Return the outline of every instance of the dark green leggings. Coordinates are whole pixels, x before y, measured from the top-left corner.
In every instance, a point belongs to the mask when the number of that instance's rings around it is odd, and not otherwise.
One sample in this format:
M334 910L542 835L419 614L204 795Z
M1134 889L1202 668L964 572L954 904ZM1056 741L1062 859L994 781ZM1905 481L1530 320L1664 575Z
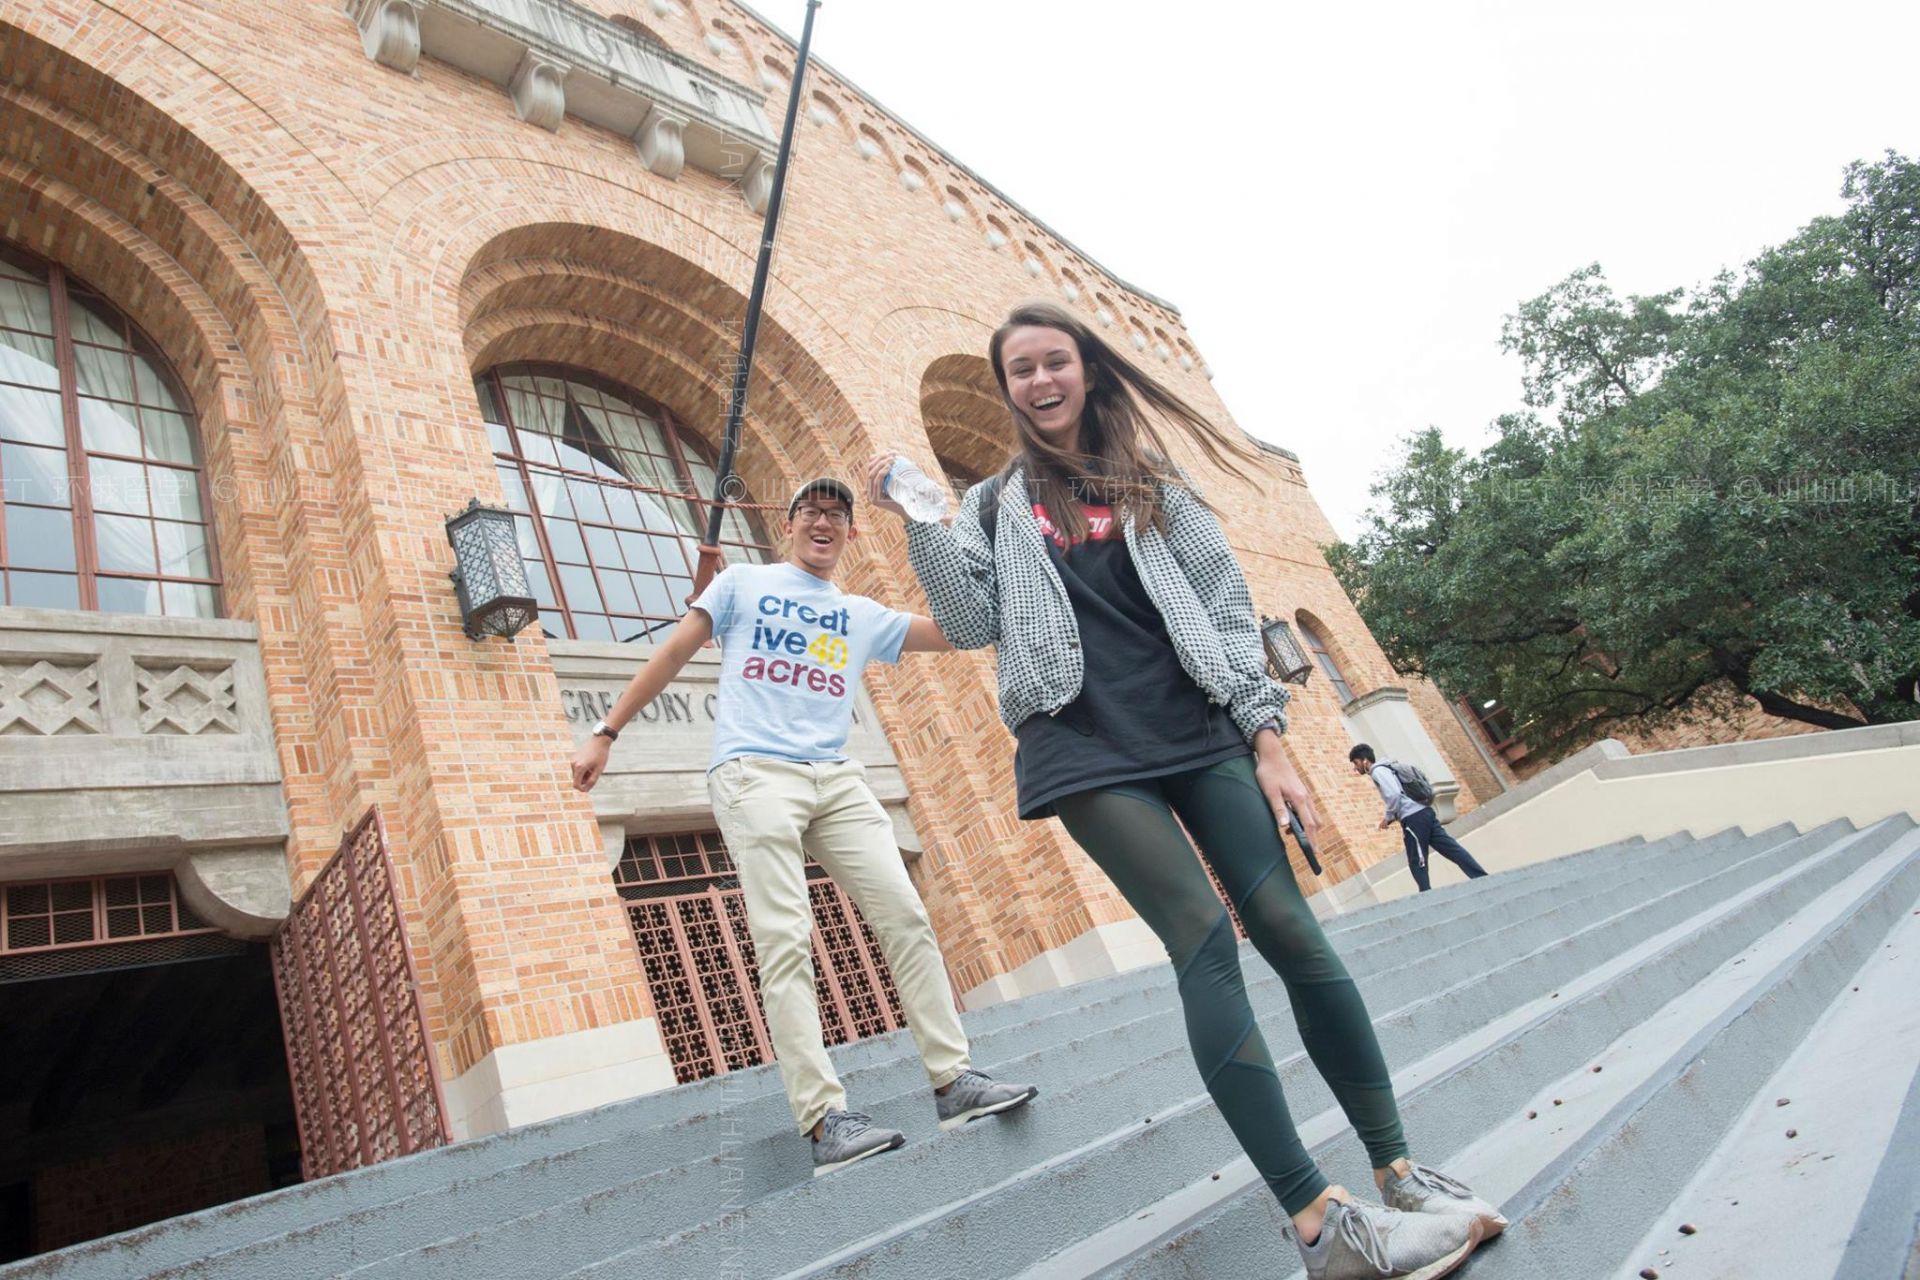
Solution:
M1255 781L1252 757L1240 757L1208 768L1069 795L1054 804L1067 828L1165 945L1177 975L1191 1048L1208 1091L1255 1167L1290 1215L1310 1206L1328 1185L1296 1133L1275 1068L1247 998L1231 920L1179 825L1184 823L1223 885L1255 946L1284 982L1304 1047L1363 1142L1376 1169L1408 1155L1387 1067L1361 996L1296 885L1270 807Z

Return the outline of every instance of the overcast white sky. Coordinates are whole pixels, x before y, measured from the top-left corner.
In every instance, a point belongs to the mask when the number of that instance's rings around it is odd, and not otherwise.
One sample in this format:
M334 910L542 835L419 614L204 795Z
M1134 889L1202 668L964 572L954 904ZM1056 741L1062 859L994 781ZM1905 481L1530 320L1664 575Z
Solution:
M1519 363L1497 349L1502 317L1576 268L1598 259L1621 294L1697 284L1839 206L1841 172L1849 160L1920 151L1914 52L1920 48L1920 5L1911 0L1802 4L1624 0L1610 5L1145 3L1134 0L825 0L816 19L814 53L1117 275L1177 305L1239 424L1301 455L1312 488L1341 536L1356 535L1371 481L1410 431L1436 424L1454 444L1478 447L1493 416L1519 405ZM747 0L797 39L805 0Z

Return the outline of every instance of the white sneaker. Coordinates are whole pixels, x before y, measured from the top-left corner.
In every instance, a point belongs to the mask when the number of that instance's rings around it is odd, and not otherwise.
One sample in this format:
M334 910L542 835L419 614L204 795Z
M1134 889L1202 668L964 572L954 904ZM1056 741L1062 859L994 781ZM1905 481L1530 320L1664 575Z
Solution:
M1382 1194L1383 1201L1392 1208L1411 1213L1446 1213L1471 1215L1480 1222L1483 1242L1499 1235L1510 1223L1493 1204L1477 1195L1463 1183L1441 1172L1416 1163L1410 1163L1410 1172L1404 1179L1390 1170Z
M1464 1262L1480 1241L1481 1230L1477 1219L1463 1214L1414 1214L1358 1202L1329 1201L1320 1236L1311 1246L1304 1243L1291 1225L1286 1229L1300 1251L1309 1280L1434 1280L1450 1274Z

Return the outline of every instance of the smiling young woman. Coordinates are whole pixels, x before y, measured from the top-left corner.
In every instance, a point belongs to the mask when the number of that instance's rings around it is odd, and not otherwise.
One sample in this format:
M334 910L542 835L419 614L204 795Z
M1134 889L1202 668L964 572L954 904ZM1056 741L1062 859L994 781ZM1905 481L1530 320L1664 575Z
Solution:
M1361 995L1303 898L1279 835L1291 808L1312 838L1319 823L1312 799L1282 746L1287 692L1267 675L1250 595L1219 520L1172 459L1161 427L1179 431L1220 469L1246 478L1233 459L1249 452L1057 305L1041 302L1017 307L990 340L989 356L1012 419L1015 458L995 480L970 489L952 526L908 519L909 554L940 629L957 648L997 645L1001 716L1016 738L1015 777L1021 819L1058 818L1161 940L1174 964L1193 1055L1216 1105L1292 1221L1293 1235L1312 1280L1360 1275L1435 1280L1506 1225L1498 1210L1455 1180L1410 1161L1389 1073ZM1304 1045L1368 1151L1386 1207L1361 1203L1327 1181L1296 1134L1271 1057L1248 1002L1230 917L1195 855L1189 832L1231 899L1251 940L1284 981ZM868 491L875 506L905 516L881 487L893 454L870 463Z

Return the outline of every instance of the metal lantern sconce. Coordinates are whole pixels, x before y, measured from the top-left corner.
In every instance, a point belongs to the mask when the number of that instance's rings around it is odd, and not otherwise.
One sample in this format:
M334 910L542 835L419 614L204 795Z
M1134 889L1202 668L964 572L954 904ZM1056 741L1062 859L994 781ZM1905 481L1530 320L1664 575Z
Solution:
M1261 633L1266 652L1269 674L1276 680L1306 685L1311 669L1311 662L1294 637L1287 622L1262 615Z
M519 551L513 513L502 508L482 506L475 497L462 512L446 520L447 536L455 552L456 568L452 574L467 637L478 641L489 635L510 638L537 619L538 607Z

